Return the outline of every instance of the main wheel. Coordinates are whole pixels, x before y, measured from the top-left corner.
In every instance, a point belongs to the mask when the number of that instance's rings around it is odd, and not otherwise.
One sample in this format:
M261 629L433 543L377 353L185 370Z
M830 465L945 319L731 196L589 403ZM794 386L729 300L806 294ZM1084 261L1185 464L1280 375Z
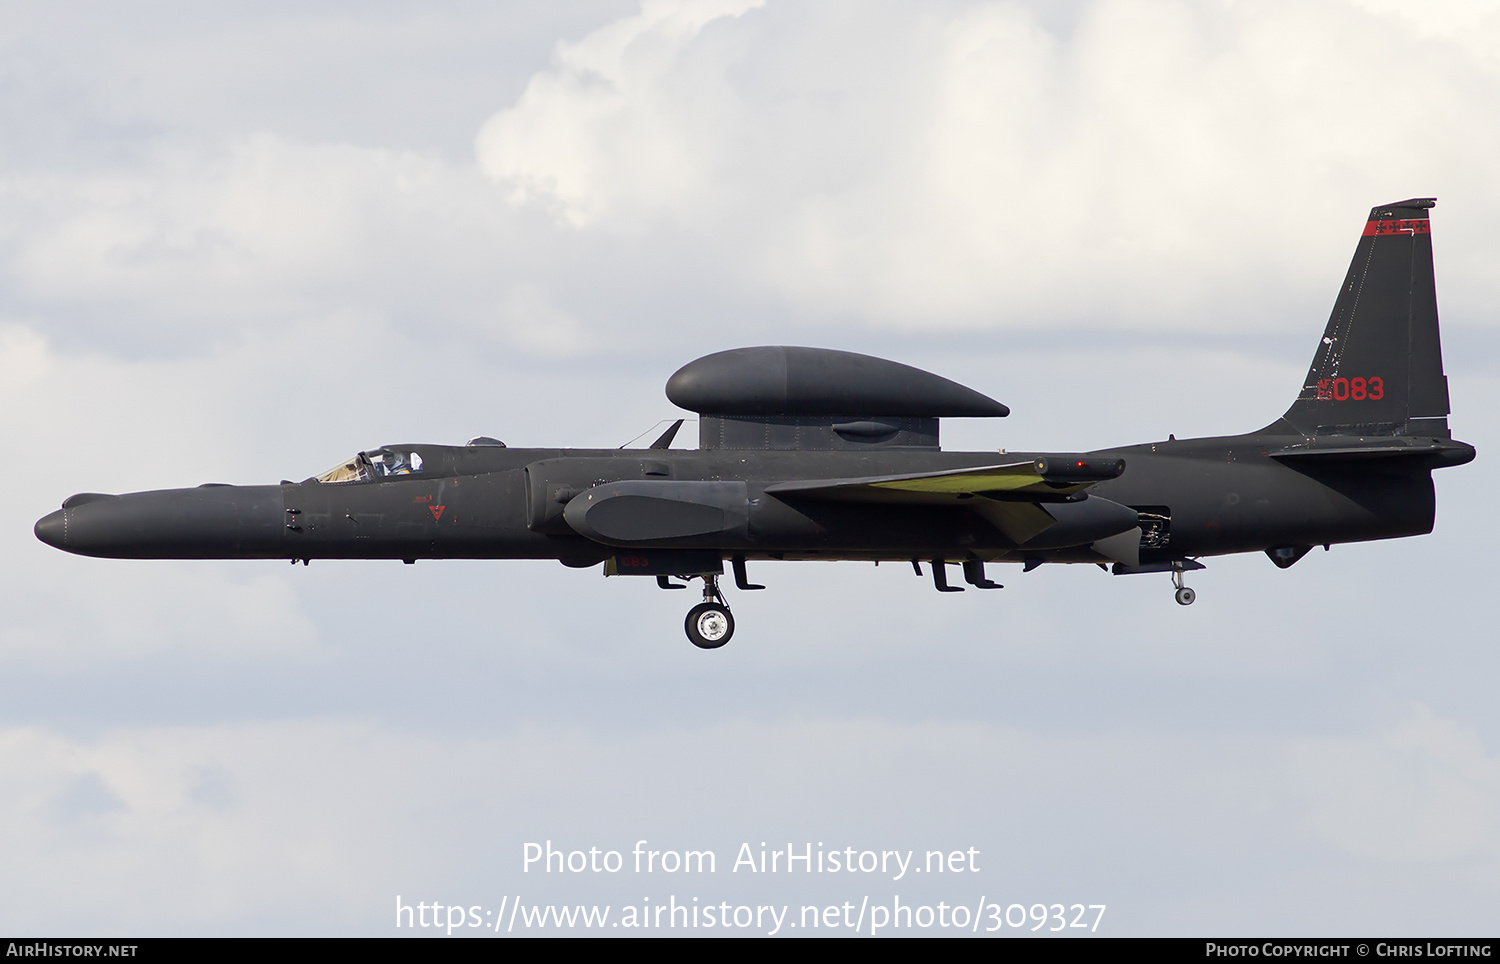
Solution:
M1189 606L1195 601L1196 595L1195 591L1187 586L1176 589L1175 599L1178 604L1184 606Z
M728 642L734 632L734 620L728 608L720 604L712 602L705 602L694 607L688 614L685 621L685 628L688 638L695 646L705 649L713 649L721 647Z

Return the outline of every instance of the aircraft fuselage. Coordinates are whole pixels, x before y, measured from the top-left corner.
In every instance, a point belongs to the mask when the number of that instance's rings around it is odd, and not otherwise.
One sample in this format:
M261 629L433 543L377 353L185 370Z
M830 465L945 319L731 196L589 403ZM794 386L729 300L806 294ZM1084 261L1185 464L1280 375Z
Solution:
M1035 538L1019 544L983 514L994 502L981 496L947 505L832 502L771 495L765 487L784 481L943 472L992 464L1060 457L1055 453L917 452L901 453L535 449L410 445L425 461L420 474L334 484L313 481L267 486L212 485L111 496L78 495L36 525L42 541L82 555L134 558L435 559L558 559L573 565L593 565L620 551L650 548L710 548L752 559L921 559L1083 562L1105 561L1085 544L1039 547ZM1386 460L1387 465L1336 463L1293 467L1267 455L1267 436L1162 441L1085 454L1123 458L1124 473L1094 485L1087 496L1165 517L1159 546L1142 545L1144 558L1198 556L1426 534L1434 525L1433 454ZM743 501L744 525L726 525L704 534L601 544L573 532L562 515L570 498L603 484L633 480L743 484ZM1452 464L1463 443L1448 443L1451 454L1436 464Z

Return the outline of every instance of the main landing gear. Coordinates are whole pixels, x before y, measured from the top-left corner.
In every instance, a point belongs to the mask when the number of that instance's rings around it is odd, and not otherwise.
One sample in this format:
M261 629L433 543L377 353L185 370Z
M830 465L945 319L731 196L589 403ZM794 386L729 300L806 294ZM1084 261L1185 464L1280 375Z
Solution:
M1196 592L1183 584L1183 571L1178 570L1172 572L1172 581L1175 588L1174 598L1179 605L1186 606L1192 605L1196 598Z
M718 587L718 575L709 574L699 577L704 580L704 601L690 610L685 621L685 630L690 642L702 649L716 649L726 644L734 633L734 619Z
M733 635L735 625L733 617L718 585L718 572L677 577L689 580L700 577L704 581L703 602L691 609L685 620L685 631L690 641L701 649L717 649L726 644ZM766 589L763 585L753 584L748 581L744 557L733 557L731 563L737 589L748 591ZM659 575L656 580L662 589L686 589L686 585L674 584L668 576Z

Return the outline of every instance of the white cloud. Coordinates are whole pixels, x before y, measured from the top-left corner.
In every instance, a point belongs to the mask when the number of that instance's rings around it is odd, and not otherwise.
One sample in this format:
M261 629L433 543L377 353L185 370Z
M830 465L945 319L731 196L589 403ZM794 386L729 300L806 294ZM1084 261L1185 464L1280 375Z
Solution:
M632 234L660 218L737 265L743 284L772 292L797 311L858 317L901 328L1017 326L1083 320L1092 324L1227 331L1271 307L1266 280L1332 293L1331 269L1351 248L1360 214L1372 203L1423 192L1446 195L1481 217L1500 208L1500 197L1468 161L1496 152L1494 127L1483 120L1500 80L1489 62L1450 34L1415 42L1399 13L1370 14L1348 4L1207 6L1164 0L1087 4L1067 31L1049 30L1027 4L890 5L876 18L859 8L777 5L673 32L646 15L617 22L562 50L515 105L490 118L477 142L481 165L520 203L535 202L573 228Z
M39 334L25 326L17 324L0 324L0 400L11 401L21 398L46 374L48 363L46 341Z
M536 356L547 358L563 358L582 354L587 346L578 321L551 301L545 292L535 285L522 283L510 291L499 311L499 317L504 320L514 343Z
M534 76L516 106L492 118L478 133L479 162L486 173L506 184L514 201L555 202L562 218L573 227L586 227L603 217L648 218L662 207L682 215L704 189L713 157L699 155L722 146L703 137L700 111L722 109L727 90L716 73L728 65L705 65L710 88L683 84L684 54L708 25L761 6L764 0L645 0L640 13L605 26L577 43L559 45L553 69Z
M131 150L78 167L0 175L0 264L12 286L9 314L125 352L173 353L355 316L539 357L607 354L626 344L657 349L687 333L716 347L760 337L787 340L813 326L914 331L1076 327L1224 334L1314 324L1329 305L1364 209L1378 201L1427 192L1445 198L1436 216L1444 307L1450 317L1480 320L1499 195L1474 162L1500 148L1485 115L1500 78L1460 22L1413 37L1403 14L1330 0L1301 6L1199 5L1169 0L1088 3L1067 17L1023 3L891 4L875 16L856 6L658 2L557 47L551 64L477 131L477 163L446 158L439 150L319 139L277 131L173 127L131 132ZM543 305L568 337L538 338L526 322ZM1393 61L1367 54L1397 48Z
M105 304L140 316L134 327L254 326L259 331L288 327L314 313L350 305L388 310L422 301L406 293L417 286L445 313L461 312L463 299L443 292L462 270L473 273L457 287L463 292L485 284L482 253L504 235L483 221L484 194L473 193L478 184L433 157L412 152L329 144L301 144L267 134L218 147L174 145L155 154L143 170L43 179L33 182L33 204L43 209L19 241L12 269L23 292L57 310Z

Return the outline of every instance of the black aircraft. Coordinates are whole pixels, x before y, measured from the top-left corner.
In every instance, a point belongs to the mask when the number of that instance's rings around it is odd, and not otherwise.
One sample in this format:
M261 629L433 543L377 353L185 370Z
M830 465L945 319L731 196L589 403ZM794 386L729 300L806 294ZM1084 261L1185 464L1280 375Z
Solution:
M1427 198L1373 208L1303 386L1285 415L1259 431L1233 436L1163 441L1083 453L942 452L938 443L941 417L1006 417L1007 406L945 378L894 362L848 352L796 347L743 348L705 356L676 371L666 385L669 400L700 415L697 450L670 450L681 418L646 450L514 449L485 436L459 446L396 444L365 451L316 478L261 486L214 485L119 495L75 494L34 526L39 540L72 553L115 558L213 558L360 559L511 558L555 559L572 568L603 565L604 575L652 575L667 590L701 578L704 598L686 617L686 634L699 648L717 648L729 640L735 625L718 583L728 559L738 589L750 590L746 560L862 560L928 563L938 591L963 591L946 579L953 563L971 588L1002 589L986 576L986 563L1090 563L1127 573L1170 572L1180 605L1195 600L1182 577L1208 555L1260 551L1286 569L1315 546L1428 534L1436 511L1431 469L1470 462L1476 450L1451 438L1435 296Z

